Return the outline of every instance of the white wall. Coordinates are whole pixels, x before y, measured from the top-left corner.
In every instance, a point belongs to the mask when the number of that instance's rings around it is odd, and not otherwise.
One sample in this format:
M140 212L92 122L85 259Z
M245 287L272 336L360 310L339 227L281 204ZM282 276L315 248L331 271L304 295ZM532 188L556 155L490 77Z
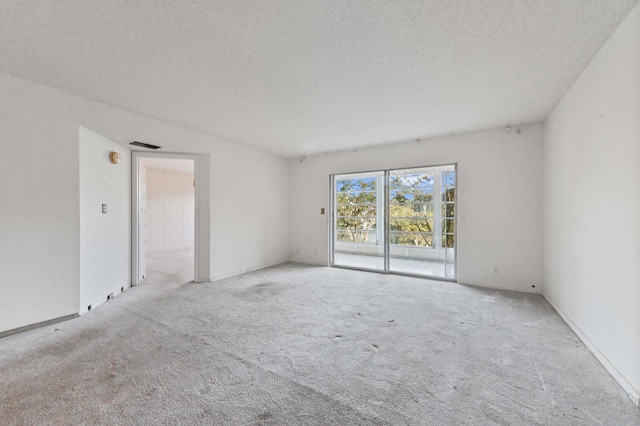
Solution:
M142 140L160 145L165 152L203 153L210 161L202 167L208 177L211 205L210 213L211 275L213 279L287 261L288 255L288 161L283 158L144 116L96 102L8 75L0 73L0 141L3 151L0 161L0 289L0 332L80 312L80 202L78 128L83 126L114 141Z
M498 129L367 149L328 154L290 160L290 260L298 262L322 265L328 264L329 227L326 218L320 215L320 208L329 208L329 174L458 163L458 237L457 279L459 283L537 293L542 290L542 124L520 125L521 133L517 133L517 125L508 133L503 129Z
M79 312L79 245L80 235L79 216L78 123L69 126L70 111L55 104L56 96L46 102L38 102L43 88L0 74L0 145L5 154L0 156L0 260L0 289L3 295L0 299L0 331L7 330ZM64 143L51 143L56 140Z
M150 167L146 169L146 208L144 212L144 218L146 241L146 249L150 251L162 251L180 250L194 247L195 205L194 174Z
M130 241L131 223L131 169L129 149L83 127L79 128L79 172L80 194L80 312L87 312L89 304L94 308L106 301L109 294L119 294L122 287L126 288L130 287L131 245ZM108 158L111 151L120 152L122 159L120 164L112 164ZM107 204L107 214L102 214L102 204Z
M544 260L545 295L561 314L629 393L640 397L640 150L639 146L640 92L638 5L636 6L545 121L544 168L544 217L545 221Z

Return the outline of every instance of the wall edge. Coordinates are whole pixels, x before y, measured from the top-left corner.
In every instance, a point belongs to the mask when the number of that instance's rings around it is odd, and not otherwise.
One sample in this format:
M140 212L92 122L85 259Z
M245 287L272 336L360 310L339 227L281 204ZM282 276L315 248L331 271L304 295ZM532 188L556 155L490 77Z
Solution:
M545 299L569 327L585 345L606 370L628 395L632 402L640 409L640 391L633 386L617 369L598 348L589 338L553 300L546 292L541 293Z

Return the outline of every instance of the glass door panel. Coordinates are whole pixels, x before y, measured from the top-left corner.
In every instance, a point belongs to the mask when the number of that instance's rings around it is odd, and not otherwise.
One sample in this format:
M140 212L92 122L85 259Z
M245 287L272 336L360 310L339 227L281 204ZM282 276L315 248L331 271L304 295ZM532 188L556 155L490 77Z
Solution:
M455 166L444 166L389 171L389 271L407 274L447 278L455 278Z
M456 279L456 165L442 166L336 175L332 177L332 265L361 269L451 279Z
M444 277L449 278L455 278L455 237L456 221L455 217L456 207L456 179L455 170L442 171L441 191L442 207L442 237L441 246L444 252Z
M384 172L375 172L340 175L335 175L333 184L334 204L333 265L363 269L384 271Z

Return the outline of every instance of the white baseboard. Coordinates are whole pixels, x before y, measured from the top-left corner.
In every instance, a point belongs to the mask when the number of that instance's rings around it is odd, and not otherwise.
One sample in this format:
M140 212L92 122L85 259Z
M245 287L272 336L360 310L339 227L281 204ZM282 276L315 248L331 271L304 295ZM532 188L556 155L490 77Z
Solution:
M543 292L543 296L553 308L581 340L611 375L625 391L636 406L640 407L640 391L633 386L613 365L597 347L580 329L566 314L547 294Z
M52 319L20 327L0 332L0 339L15 334L46 326L69 320L78 317L78 314L71 314L65 316Z
M241 275L245 273L253 272L259 270L268 268L289 262L285 260L271 264L267 264L237 271L225 274L215 276L210 279L211 282L219 281L225 279L235 276Z
M89 312L88 306L90 305L92 310L103 304L108 301L107 296L112 293L114 297L120 294L124 291L131 287L130 283L129 285L122 287L118 287L112 291L99 298L94 299L89 305L81 306L79 314L81 315L85 314ZM121 288L125 288L122 291Z

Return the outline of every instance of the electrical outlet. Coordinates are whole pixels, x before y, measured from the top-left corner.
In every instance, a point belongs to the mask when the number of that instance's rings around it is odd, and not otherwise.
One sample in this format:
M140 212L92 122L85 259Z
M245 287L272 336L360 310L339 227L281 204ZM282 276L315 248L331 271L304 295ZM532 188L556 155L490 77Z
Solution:
M107 212L107 204L102 204L102 214L106 214Z

